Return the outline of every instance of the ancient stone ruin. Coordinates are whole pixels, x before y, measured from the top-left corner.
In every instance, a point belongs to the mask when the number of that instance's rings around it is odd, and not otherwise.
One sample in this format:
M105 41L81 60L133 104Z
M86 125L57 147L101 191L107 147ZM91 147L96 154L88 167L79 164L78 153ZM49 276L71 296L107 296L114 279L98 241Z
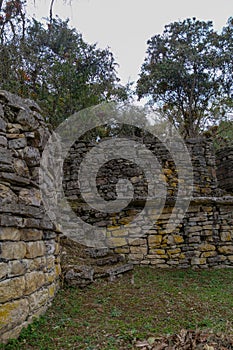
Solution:
M38 316L45 311L53 298L58 287L58 278L60 274L59 251L59 237L56 228L47 217L42 204L38 182L38 172L42 150L49 136L49 132L45 122L40 113L39 107L32 101L22 99L5 91L0 91L0 98L0 338L2 342L9 338L16 337L24 326L31 322L34 316Z
M186 214L173 232L166 232L166 226L175 204L178 182L178 175L170 154L158 141L149 135L138 136L133 139L144 144L153 151L161 164L166 181L168 194L162 214L151 229L143 236L129 243L124 235L124 226L143 208L146 198L147 190L142 171L129 162L110 162L100 170L96 180L99 192L105 200L115 199L115 189L117 181L122 174L129 179L135 188L134 198L123 212L107 215L91 209L81 200L76 169L85 155L97 144L86 140L74 143L64 164L63 188L74 212L91 225L106 227L106 231L113 243L113 249L98 250L88 248L78 244L70 244L46 214L41 198L38 182L38 176L41 156L50 132L39 108L33 101L20 98L5 91L0 91L0 340L3 342L10 338L18 336L22 328L31 322L36 317L44 313L51 302L59 285L59 276L66 279L70 284L84 286L99 278L107 277L113 279L119 273L130 270L133 264L149 265L159 268L184 268L233 267L233 209L232 184L232 172L233 166L232 149L218 151L216 159L210 139L187 140L187 146L192 158L194 181L193 196ZM60 258L63 262L63 273L61 276ZM61 255L61 241L64 247ZM77 255L72 256L75 247ZM179 209L175 214L179 217Z

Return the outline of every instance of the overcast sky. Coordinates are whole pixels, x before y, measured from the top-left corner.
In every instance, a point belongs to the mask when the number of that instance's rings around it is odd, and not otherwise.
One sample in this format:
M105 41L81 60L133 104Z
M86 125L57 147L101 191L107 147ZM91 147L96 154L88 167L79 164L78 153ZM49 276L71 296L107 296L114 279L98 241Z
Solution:
M73 0L70 6L63 4L63 0L55 0L54 10L54 14L64 19L69 17L71 25L77 28L77 30L83 34L83 38L89 43L97 43L100 48L110 47L118 64L120 65L118 71L123 83L136 80L145 56L147 40L152 36L162 32L165 25L174 21L181 20L190 17L195 17L202 20L212 20L214 24L215 29L220 30L226 23L228 18L233 15L233 4L232 0L166 0L159 1L155 0ZM36 0L37 6L30 6L29 12L36 15L37 18L47 17L49 12L49 0Z

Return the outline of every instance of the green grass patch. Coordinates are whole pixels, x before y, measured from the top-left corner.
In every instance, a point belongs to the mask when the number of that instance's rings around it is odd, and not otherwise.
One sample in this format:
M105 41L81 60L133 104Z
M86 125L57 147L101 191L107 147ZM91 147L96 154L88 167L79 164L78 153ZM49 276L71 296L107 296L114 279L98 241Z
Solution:
M27 328L23 330L18 340L12 340L8 345L0 345L0 349L13 350L30 350L75 349L98 350L133 349L132 342L136 339L143 339L152 336L179 332L182 328L219 331L227 333L232 326L233 302L233 269L197 270L162 270L136 267L134 271L134 284L131 283L131 275L127 274L113 282L100 281L83 290L75 288L65 288L59 291L52 305L43 317L36 321Z

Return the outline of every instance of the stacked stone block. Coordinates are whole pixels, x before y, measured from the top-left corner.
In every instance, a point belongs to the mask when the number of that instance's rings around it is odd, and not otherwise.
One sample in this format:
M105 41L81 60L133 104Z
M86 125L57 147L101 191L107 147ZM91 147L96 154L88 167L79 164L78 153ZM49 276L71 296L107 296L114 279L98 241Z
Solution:
M233 147L226 147L216 152L216 160L217 172L217 176L219 187L229 193L233 194Z
M42 204L38 181L40 158L45 144L49 136L49 132L45 122L40 113L39 107L32 101L23 99L4 91L0 91L0 341L5 341L18 335L22 328L32 321L34 317L38 316L44 312L53 298L57 289L60 271L59 254L59 236L57 230L46 215Z

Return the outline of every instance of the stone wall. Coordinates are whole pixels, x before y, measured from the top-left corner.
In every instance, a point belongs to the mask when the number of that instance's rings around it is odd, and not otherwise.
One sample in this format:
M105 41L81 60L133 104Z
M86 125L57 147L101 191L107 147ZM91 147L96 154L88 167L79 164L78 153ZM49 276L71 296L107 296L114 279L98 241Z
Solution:
M114 249L116 253L121 253L127 256L130 261L137 264L152 265L161 268L177 267L182 268L186 268L191 266L196 268L219 267L233 267L233 198L208 198L200 197L192 200L188 209L182 221L175 230L170 233L167 232L166 227L169 218L171 214L172 206L165 206L162 214L148 233L141 238L135 240L128 245L124 237L119 237L117 243L125 245ZM120 230L120 219L117 226L110 228L113 238L117 237L117 230ZM177 219L179 215L179 211L177 211Z
M105 227L108 235L112 240L115 252L122 254L135 264L150 265L165 268L177 266L183 268L191 266L196 268L213 267L233 267L233 200L231 196L218 198L219 190L217 181L214 155L210 139L187 140L187 145L192 158L194 180L193 197L185 216L175 230L169 233L166 227L175 203L179 181L177 170L171 155L164 145L149 134L131 137L134 141L141 142L152 151L161 164L163 176L166 182L167 198L162 214L149 231L141 237L129 242L124 235L124 227L143 209L148 190L143 171L130 161L112 160L100 169L96 181L99 192L106 201L116 198L116 184L120 178L128 178L134 186L134 197L125 210L107 215L96 211L85 204L80 194L78 178L78 168L86 154L96 145L96 141L88 141L84 138L72 146L64 165L63 188L72 208L83 220L94 226ZM38 183L39 166L42 152L49 135L48 128L40 113L40 109L33 101L25 100L4 91L0 91L0 340L4 342L8 339L17 336L23 327L45 311L52 300L59 285L60 265L60 238L59 231L46 215L41 199ZM230 152L218 155L228 164ZM218 183L225 179L218 167ZM178 220L181 215L178 208L174 215ZM228 175L229 183L232 189L232 176ZM140 225L133 229L136 235Z
M53 225L46 216L41 201L40 192L38 186L38 172L41 154L49 133L38 106L33 101L25 100L4 91L0 91L0 340L4 341L18 335L23 326L27 325L34 317L43 313L51 302L58 286L58 278L60 273L58 233Z
M218 183L220 188L228 192L233 194L233 147L227 147L225 148L220 150L216 152L216 157L217 175Z
M198 139L190 139L185 142L192 159L194 187L193 185L193 196L215 196L217 188L217 182L215 166L215 157L211 139L202 138ZM131 162L121 159L107 162L105 166L100 169L96 181L99 192L105 200L116 199L116 184L119 178L124 177L128 178L134 186L135 195L135 199L147 198L147 193L146 182L143 174L143 170L136 166ZM93 141L87 141L83 140L73 144L64 164L64 178L63 182L65 194L71 199L78 200L80 199L78 176L79 167L86 154L98 144ZM172 156L164 145L157 139L149 134L137 137L131 137L131 139L146 146L154 155L158 160L161 165L163 174L167 185L167 192L168 196L173 197L177 194L178 184L178 173ZM112 156L114 159L114 149L112 149ZM183 168L185 168L186 164L184 159ZM179 156L182 158L182 154Z
M112 160L100 169L96 179L97 187L102 197L106 200L116 199L116 184L119 178L124 177L128 178L134 186L134 197L130 204L121 212L109 214L99 212L85 204L80 195L78 177L78 170L83 158L97 143L83 140L73 145L64 165L64 190L74 211L85 221L94 226L106 227L108 240L110 244L118 246L114 251L125 255L128 259L136 264L143 264L166 268L175 266L183 268L191 266L200 268L218 266L233 267L233 197L220 197L216 196L222 191L217 186L215 158L211 140L205 139L188 139L187 144L192 160L194 180L193 197L185 216L175 230L168 234L166 227L175 204L178 182L178 177L174 163L167 149L156 140L147 135L145 139L133 138L139 142L143 142L154 153L161 163L167 186L167 199L162 214L151 229L143 236L133 241L126 235L125 226L129 223L143 210L147 194L147 187L142 170L130 162L121 160ZM130 233L140 235L140 223ZM178 220L181 214L178 208L174 214L174 220Z

